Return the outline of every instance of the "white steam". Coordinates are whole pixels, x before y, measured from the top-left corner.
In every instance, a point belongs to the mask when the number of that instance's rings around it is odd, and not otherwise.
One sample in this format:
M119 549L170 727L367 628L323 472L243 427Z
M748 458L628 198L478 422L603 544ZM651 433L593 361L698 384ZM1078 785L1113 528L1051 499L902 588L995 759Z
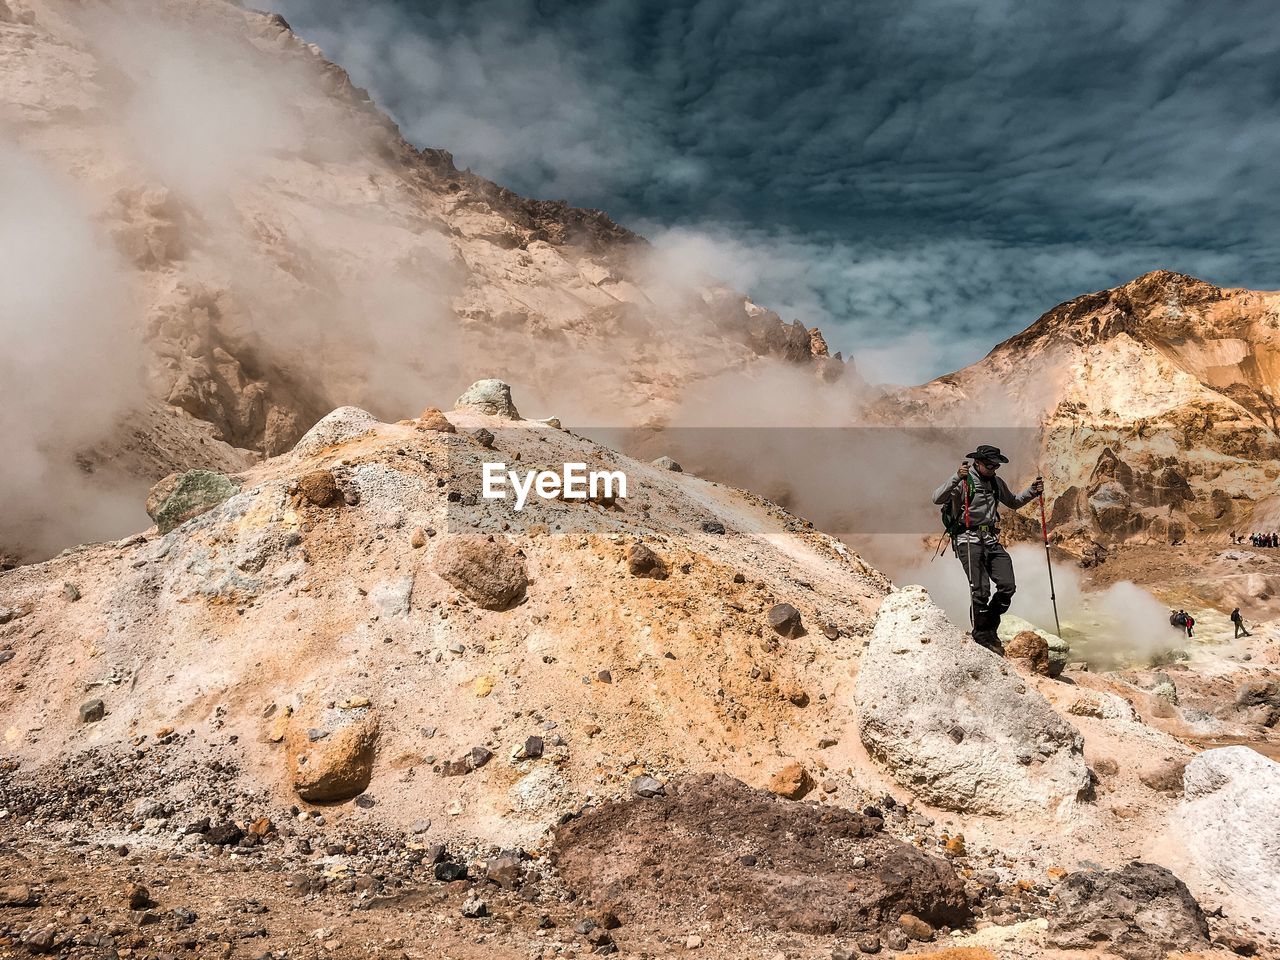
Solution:
M76 466L76 456L99 440L120 414L143 396L136 336L130 329L131 291L119 261L73 188L16 146L0 140L0 343L0 487L5 495L2 547L23 543L44 549L120 531L120 510L130 510L132 526L145 518L135 496L120 490L118 481L88 474Z

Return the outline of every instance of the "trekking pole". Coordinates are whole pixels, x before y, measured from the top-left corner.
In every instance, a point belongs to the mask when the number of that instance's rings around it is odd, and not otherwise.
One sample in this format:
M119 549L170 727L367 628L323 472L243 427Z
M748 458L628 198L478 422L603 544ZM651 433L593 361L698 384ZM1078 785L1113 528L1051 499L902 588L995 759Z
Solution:
M1043 488L1039 495L1039 501L1042 524L1042 534L1045 546L1051 598L1055 619L1055 625L1058 637L1062 635L1056 602L1056 598L1053 579L1046 517ZM1037 480L1043 480L1042 476L1038 476Z
M964 506L964 517L967 561L966 566L966 572L970 588L970 614L971 630L976 630L976 609L974 595L974 577L972 563L972 541L971 537L969 480L967 474L962 482ZM964 464L966 468L969 467L969 461L965 459Z

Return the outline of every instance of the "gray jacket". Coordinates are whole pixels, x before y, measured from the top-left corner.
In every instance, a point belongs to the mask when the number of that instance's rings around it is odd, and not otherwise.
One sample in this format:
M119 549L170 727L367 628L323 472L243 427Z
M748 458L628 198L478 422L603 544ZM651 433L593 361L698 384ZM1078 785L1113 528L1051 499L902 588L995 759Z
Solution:
M1015 496L1003 479L997 475L989 481L983 478L971 467L970 476L974 488L970 505L970 527L988 525L994 528L999 523L998 508L1001 503L1012 509L1018 509L1037 497L1030 487ZM941 505L951 498L954 515L963 520L965 487L955 473L934 492L933 503Z

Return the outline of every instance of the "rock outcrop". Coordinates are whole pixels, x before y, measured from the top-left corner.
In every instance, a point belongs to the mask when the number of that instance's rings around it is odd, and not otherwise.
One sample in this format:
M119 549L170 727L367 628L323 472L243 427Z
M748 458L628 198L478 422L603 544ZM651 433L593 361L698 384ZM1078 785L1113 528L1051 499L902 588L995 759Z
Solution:
M1223 890L1238 915L1258 918L1264 931L1280 936L1280 765L1243 745L1207 750L1192 760L1183 773L1184 797L1175 820L1176 839L1184 843L1195 864L1207 880Z
M1133 862L1118 871L1088 871L1071 874L1054 890L1055 908L1050 915L1046 944L1062 949L1079 950L1103 949L1109 954L1132 960L1163 960L1170 952L1200 950L1209 947L1207 919L1185 884L1166 868L1149 863Z
M997 815L1032 814L1066 816L1091 789L1091 777L1083 759L1083 739L1004 660L978 646L950 622L921 587L907 587L885 597L864 655L855 698L860 718L860 737L870 753L897 781L928 803L950 810Z

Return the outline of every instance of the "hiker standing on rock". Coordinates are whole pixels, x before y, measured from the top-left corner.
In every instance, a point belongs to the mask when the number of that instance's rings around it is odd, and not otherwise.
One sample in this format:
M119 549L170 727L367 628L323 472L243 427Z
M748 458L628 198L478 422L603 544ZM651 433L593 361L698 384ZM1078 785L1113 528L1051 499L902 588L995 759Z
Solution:
M1019 509L1040 495L1044 483L1039 477L1024 491L1015 495L997 473L1000 466L1009 462L997 447L983 444L971 453L955 473L934 492L934 504L943 505L943 516L954 550L969 580L971 600L972 637L981 645L1001 655L1004 650L997 633L1001 617L1009 608L1016 587L1012 559L998 541L998 506L1002 503L1012 509ZM995 593L989 593L994 582Z

